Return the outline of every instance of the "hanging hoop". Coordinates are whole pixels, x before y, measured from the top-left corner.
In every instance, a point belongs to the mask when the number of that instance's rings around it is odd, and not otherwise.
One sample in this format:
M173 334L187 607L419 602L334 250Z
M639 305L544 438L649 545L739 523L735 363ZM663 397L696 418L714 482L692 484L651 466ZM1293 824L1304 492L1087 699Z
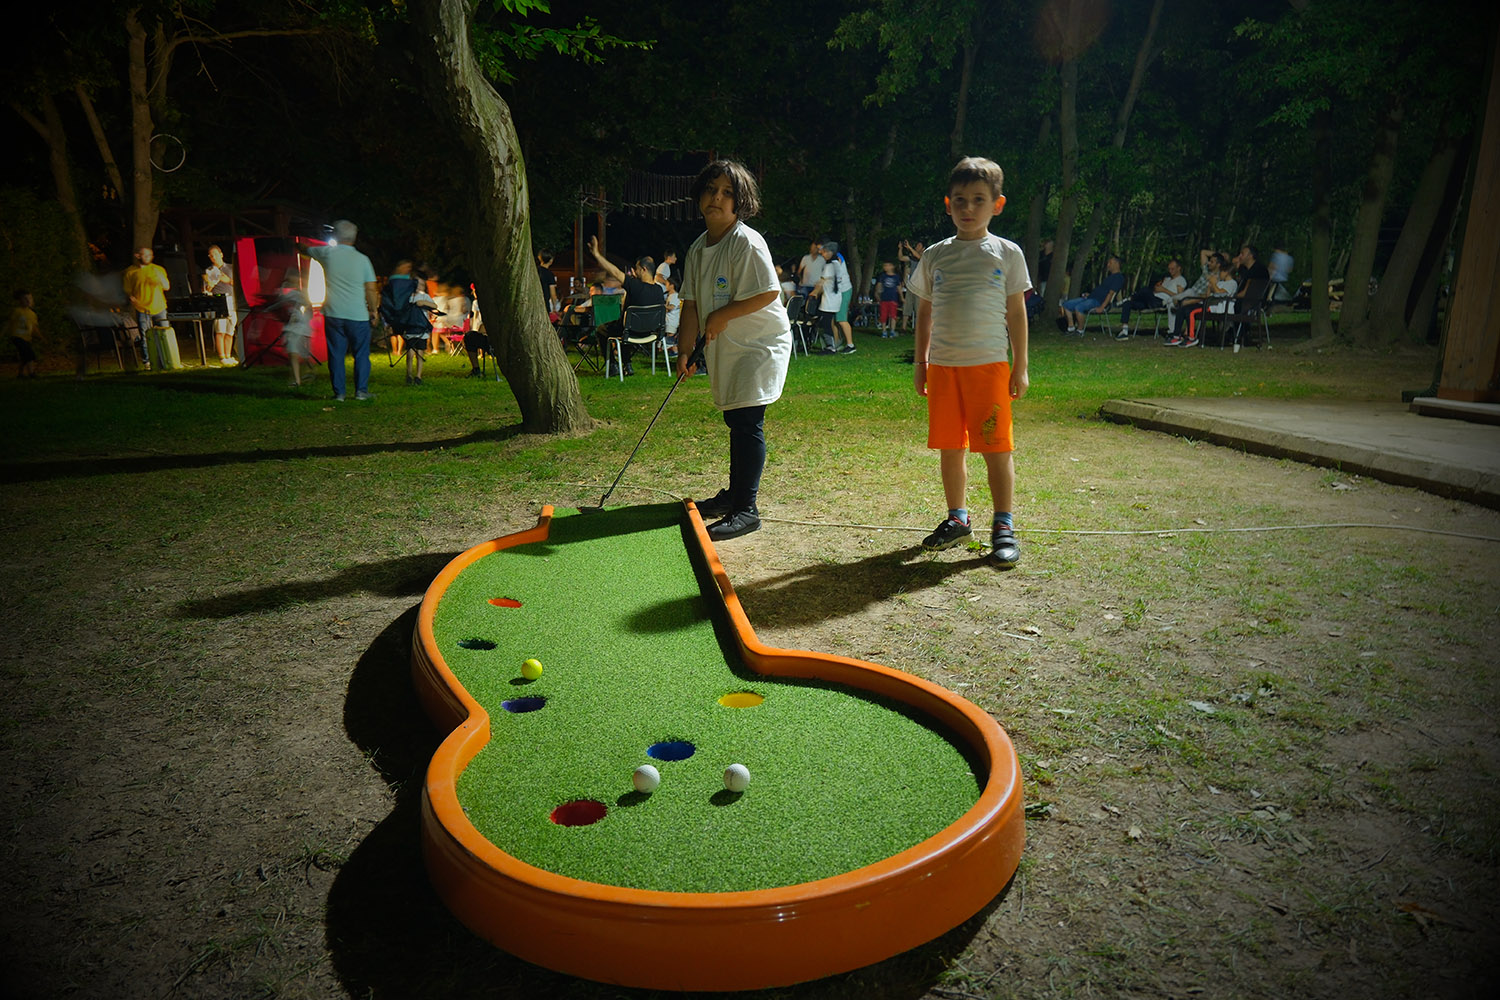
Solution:
M172 173L179 169L185 164L186 156L185 145L177 137L163 133L152 136L150 145L154 146L159 140L169 144L163 154L163 162L158 162L154 155L151 159L152 165L163 173ZM169 166L164 163L168 160L171 148L170 143L175 143L176 153L175 162Z

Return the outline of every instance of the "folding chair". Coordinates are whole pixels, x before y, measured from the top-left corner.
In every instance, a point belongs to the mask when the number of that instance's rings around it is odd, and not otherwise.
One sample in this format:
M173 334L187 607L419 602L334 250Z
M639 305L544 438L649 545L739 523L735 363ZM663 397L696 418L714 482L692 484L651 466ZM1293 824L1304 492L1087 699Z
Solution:
M806 296L799 294L794 294L787 302L786 309L793 337L793 355L795 355L797 344L800 342L804 356L808 354L807 345L804 328L804 312L806 301Z
M565 350L571 346L578 352L578 360L572 365L576 374L586 367L596 373L602 370L602 357L592 318L592 306L585 311L578 311L571 306L565 313L558 329Z
M656 350L660 347L664 366L670 375L672 370L664 337L666 304L626 306L621 334L608 338L615 361L615 369L620 382L624 379L623 343L627 342L633 345L651 345L652 374L656 374Z
M619 324L623 314L623 295L608 295L598 294L590 297L590 312L592 328L591 345L596 357L594 364L595 369L608 372L605 360L608 356L609 338L617 334L606 329L613 324Z
M1234 334L1233 343L1236 351L1245 343L1250 342L1246 334L1247 328L1253 330L1256 325L1260 326L1266 349L1271 348L1267 315L1270 309L1275 285L1264 279L1247 280L1245 295L1239 301L1244 306L1240 312L1223 314L1222 320L1225 326L1225 340L1228 340L1228 328L1233 327Z
M106 345L113 346L117 359L117 363L121 371L125 370L116 328L112 326L90 325L74 320L80 334L80 352L86 372L88 354L92 348L96 370L102 370L102 359Z

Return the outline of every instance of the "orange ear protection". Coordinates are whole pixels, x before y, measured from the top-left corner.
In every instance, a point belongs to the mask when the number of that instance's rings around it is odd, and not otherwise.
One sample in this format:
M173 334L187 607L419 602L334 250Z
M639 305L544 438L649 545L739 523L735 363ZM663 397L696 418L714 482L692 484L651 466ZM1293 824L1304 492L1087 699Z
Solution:
M1003 210L1006 200L1005 196L1002 195L997 197L995 204L995 214L1000 214ZM945 208L951 210L950 198L946 196L944 198Z

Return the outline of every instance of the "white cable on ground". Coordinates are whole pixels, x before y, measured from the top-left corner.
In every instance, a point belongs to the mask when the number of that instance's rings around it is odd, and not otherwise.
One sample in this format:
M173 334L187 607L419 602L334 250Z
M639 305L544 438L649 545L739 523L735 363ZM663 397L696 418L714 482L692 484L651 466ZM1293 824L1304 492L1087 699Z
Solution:
M1082 536L1164 536L1189 533L1246 533L1324 529L1364 529L1397 530L1500 543L1500 537L1428 528L1398 523L1325 522L1317 523L1238 527L1228 526L1223 527L1203 526L1151 529L1061 529L1028 526L1016 529L1016 534L1043 533ZM884 525L803 520L762 515L761 521L825 528L841 528L863 530L929 532L929 528L904 525ZM635 489L659 493L681 500L680 496L667 490L648 486L622 484L621 490ZM592 484L564 481L538 481L531 482L596 489Z

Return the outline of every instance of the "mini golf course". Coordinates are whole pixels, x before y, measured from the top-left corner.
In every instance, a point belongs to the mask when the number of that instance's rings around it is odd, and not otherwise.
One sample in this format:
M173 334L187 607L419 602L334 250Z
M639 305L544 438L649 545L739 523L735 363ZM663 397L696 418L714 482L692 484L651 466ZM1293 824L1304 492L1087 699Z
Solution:
M890 668L827 654L770 649L757 642L692 503L632 507L558 517L547 507L535 528L476 546L450 562L426 593L413 643L413 677L425 710L448 734L429 766L423 797L423 849L429 873L444 903L474 932L522 958L573 975L642 988L729 990L785 985L863 966L930 940L970 917L1002 890L1016 869L1024 837L1019 769L1011 742L988 714L942 688ZM749 787L729 791L724 771L733 763L749 769ZM660 784L638 792L631 777L642 764L655 769Z

